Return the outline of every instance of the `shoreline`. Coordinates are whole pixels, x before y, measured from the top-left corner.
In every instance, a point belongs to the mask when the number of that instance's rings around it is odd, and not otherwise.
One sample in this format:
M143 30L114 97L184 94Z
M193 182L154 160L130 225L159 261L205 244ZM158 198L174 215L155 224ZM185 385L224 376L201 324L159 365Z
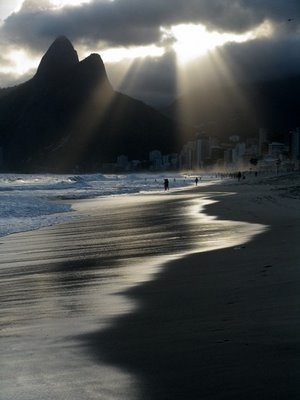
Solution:
M72 219L75 215L71 213L71 202L75 199L86 198L90 198L120 195L140 192L144 190L157 190L162 188L162 181L160 186L159 176L133 175L121 177L117 175L110 176L98 174L75 175L39 174L0 174L0 200L1 204L0 217L0 238L15 233L29 231L49 226ZM185 186L190 183L184 181L184 177L177 174L175 184L178 188L180 185Z
M41 393L51 392L54 400L72 396L73 400L96 399L110 392L114 400L180 400L185 397L194 400L201 398L246 400L283 398L298 399L300 394L297 366L300 362L297 343L300 332L298 320L300 302L298 293L299 275L299 200L282 196L281 183L254 184L249 181L195 187L176 192L130 196L123 203L120 199L88 200L84 218L39 230L13 235L2 239L1 267L2 279L2 316L7 324L2 331L5 346L1 352L1 392L9 398L42 399ZM239 244L208 251L207 240L229 240L231 233L239 236ZM248 223L268 227L249 240ZM202 241L206 242L202 250L196 245ZM17 375L19 381L15 387L13 380ZM171 257L176 252L184 257ZM298 182L287 187L297 188ZM201 199L206 199L201 209Z
M300 229L299 198L295 199L278 195L278 189L259 184L254 192L252 186L245 184L239 186L225 185L222 190L235 189L238 193L206 206L204 211L221 219L233 219L267 224L270 228L241 246L192 254L167 262L155 279L131 289L123 294L139 304L139 309L132 314L122 316L107 330L97 331L79 338L86 351L99 362L117 366L140 377L139 398L160 400L188 398L194 400L202 398L247 400L260 399L298 399L300 395L299 371L300 361L299 345L300 323L299 319L300 301L299 291L300 275L299 269L300 251L298 244ZM220 196L211 194L217 201ZM217 186L218 192L223 191Z
M146 185L143 190L136 191L131 193L125 193L98 196L94 193L81 194L73 193L62 195L58 193L54 196L50 189L49 196L36 195L30 201L25 197L25 204L21 206L12 197L9 205L5 203L4 197L4 215L1 221L9 212L12 216L8 225L5 219L2 224L10 226L2 229L0 233L0 237L5 237L16 233L27 232L38 229L46 228L76 218L80 218L80 215L76 215L76 209L72 208L72 205L91 200L112 199L119 197L123 199L129 196L139 196L165 193L161 184L161 188L146 190ZM218 186L234 185L238 182L233 178L228 178L215 177L215 180L211 175L210 180L200 180L199 184L202 188ZM247 174L247 184L249 180L256 184L261 181L266 181L286 177L297 176L296 172L277 175L262 175L254 178L254 173ZM175 187L171 184L170 193L183 192L196 188L190 175L187 179L186 175L182 175L180 179L188 180L189 184L184 183L183 187L178 185L177 179ZM146 182L151 182L154 178L153 176L146 178L142 175ZM41 177L37 174L37 180L41 185ZM91 175L87 175L87 180L91 179ZM38 206L33 206L33 202L37 202ZM14 176L15 181L18 182L18 178ZM57 180L56 174L52 179ZM65 180L66 176L62 175ZM78 181L74 178L74 182ZM32 175L30 177L32 181Z

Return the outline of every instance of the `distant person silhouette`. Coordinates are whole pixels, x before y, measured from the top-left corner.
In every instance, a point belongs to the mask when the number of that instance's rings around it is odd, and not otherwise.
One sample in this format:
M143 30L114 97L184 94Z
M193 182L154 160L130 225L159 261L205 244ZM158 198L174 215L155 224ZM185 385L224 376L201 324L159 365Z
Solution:
M198 177L196 177L195 182L196 187L198 184L198 180L199 182Z
M169 190L169 181L166 177L166 179L164 179L164 187L165 191Z

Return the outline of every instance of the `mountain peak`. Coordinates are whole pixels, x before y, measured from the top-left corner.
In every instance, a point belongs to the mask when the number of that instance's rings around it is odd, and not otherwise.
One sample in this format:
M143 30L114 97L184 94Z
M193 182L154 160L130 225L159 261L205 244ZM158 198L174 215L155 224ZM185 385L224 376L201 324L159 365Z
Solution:
M104 64L100 55L96 53L91 53L90 55L83 60L82 59L81 64L86 64L91 66L95 66L97 68L104 68Z
M106 77L106 72L104 64L100 55L95 53L92 53L87 57L80 62L79 65L80 68L82 73L93 74L98 75L100 77Z
M104 63L100 55L95 53L93 53L78 63L75 69L78 75L80 80L85 83L86 86L94 87L96 83L97 84L101 82L102 87L107 89L112 90L112 88L108 79Z
M79 63L78 55L73 46L71 42L64 36L60 36L52 43L48 50L42 58L42 59L37 70L36 76L40 78L53 79L60 75L70 68Z

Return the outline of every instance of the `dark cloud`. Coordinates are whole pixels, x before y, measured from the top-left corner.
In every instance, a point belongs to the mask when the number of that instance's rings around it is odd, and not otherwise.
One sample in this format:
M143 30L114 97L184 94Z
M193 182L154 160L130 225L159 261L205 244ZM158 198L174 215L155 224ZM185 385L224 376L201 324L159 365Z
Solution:
M48 0L25 0L20 11L9 16L0 28L0 52L5 53L5 45L22 46L30 51L44 53L56 36L65 35L72 41L75 47L83 43L93 49L111 47L148 45L155 43L162 46L172 45L172 36L166 38L160 28L183 23L203 23L208 29L223 32L243 33L257 27L267 20L274 30L271 37L240 44L230 44L223 47L219 55L233 75L242 79L263 79L273 76L300 72L299 47L300 23L300 0L153 0L149 1L139 0L117 0L113 1L99 0L84 4L79 7L69 6L59 10L52 9ZM177 74L174 54L170 51L160 58L148 58L134 62L124 76L124 68L129 66L127 61L106 65L113 85L117 81L116 88L131 95L151 101L155 98L166 102L176 91ZM218 74L218 67L208 58L199 60L192 79L207 79L210 73ZM124 78L122 83L118 77L121 73Z
M285 38L280 41L273 39L264 39L247 42L242 45L229 45L224 47L223 52L226 63L228 67L236 77L245 80L271 79L286 75L293 75L300 74L300 42L296 36L292 38Z
M185 90L192 89L201 84L205 85L210 82L237 82L267 80L300 74L300 44L298 38L286 39L281 41L262 39L240 44L229 44L223 47L214 55L196 60L187 67L184 73ZM135 61L120 84L115 84L122 67L121 63L117 67L107 64L107 69L112 83L116 89L154 105L166 105L179 94L180 71L176 69L176 62L172 53L168 53L163 57L156 59L145 59L143 63Z
M49 1L26 0L21 10L17 13L12 14L5 22L2 32L8 40L14 40L24 44L29 43L40 48L42 43L48 42L63 33L72 40L103 41L110 45L138 45L154 43L159 41L161 37L160 27L183 23L203 23L211 29L222 31L243 32L257 26L267 19L278 23L287 24L289 18L293 18L291 26L293 30L297 30L300 22L300 0L184 0L153 0L149 1L137 0L94 1L78 7L66 7L60 10L49 9Z

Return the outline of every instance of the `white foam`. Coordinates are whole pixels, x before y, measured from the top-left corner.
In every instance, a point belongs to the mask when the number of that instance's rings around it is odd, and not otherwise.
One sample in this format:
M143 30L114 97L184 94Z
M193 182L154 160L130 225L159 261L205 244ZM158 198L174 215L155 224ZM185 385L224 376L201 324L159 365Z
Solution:
M163 179L167 176L170 181L170 188L178 188L193 185L193 180L180 174L145 174L111 175L94 174L84 175L64 175L42 174L33 175L11 174L0 174L0 237L14 233L31 230L59 223L73 218L71 205L58 200L64 199L69 200L106 196L130 194L143 192L163 190Z

